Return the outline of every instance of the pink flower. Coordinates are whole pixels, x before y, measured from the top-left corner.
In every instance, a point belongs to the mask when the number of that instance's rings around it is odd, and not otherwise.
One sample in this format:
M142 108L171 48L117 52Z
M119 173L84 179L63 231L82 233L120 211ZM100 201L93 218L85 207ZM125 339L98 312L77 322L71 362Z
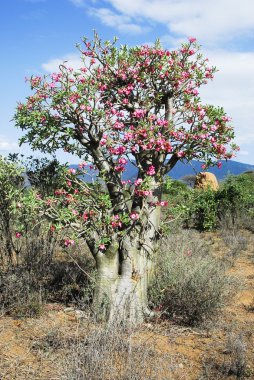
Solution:
M217 165L218 168L220 169L222 166L222 162L218 162Z
M81 169L85 169L83 168L88 164L86 162L83 162L79 163L78 167Z
M181 151L180 150L177 154L178 157L181 158L185 156L185 152Z
M119 165L115 167L115 171L120 172L124 172L126 170L124 166L120 165Z
M146 112L146 110L141 109L137 109L137 110L133 112L133 117L137 118L141 118L145 116Z
M189 37L188 39L190 43L192 43L196 42L196 38L194 37Z
M147 173L147 175L151 176L155 175L155 167L153 165L149 166L149 167L146 173Z
M124 124L122 122L116 121L113 126L114 129L117 130L122 130L124 128Z
M119 157L118 163L124 165L128 164L127 163L127 159L123 157L121 157L120 159Z
M60 73L54 73L51 75L52 81L56 82L60 82L59 81L62 76L62 74Z
M103 138L100 140L100 145L102 146L106 145L107 141L107 139Z
M111 224L112 227L115 228L123 226L121 225L123 224L119 221L115 222L116 221L112 221Z
M162 202L158 202L158 206L159 205L163 207L168 206L168 201L160 201Z
M99 246L99 250L105 250L106 248L105 244L101 243Z
M120 218L118 214L114 215L112 218L111 225L113 228L122 227L122 221L121 223Z
M139 186L143 181L141 178L137 178L139 179L135 180L134 184L136 185L134 186Z
M75 245L75 241L71 239L66 239L64 242L64 244L66 247L73 246Z
M85 212L84 212L82 217L84 221L87 221L89 218L88 214Z
M203 109L202 108L199 112L199 116L202 117L204 117L206 114L205 110Z
M77 173L75 172L77 171L73 168L69 168L71 169L68 169L68 173L73 174Z
M22 236L20 232L16 232L15 234L16 238L20 238Z
M134 219L134 221L139 219L140 217L138 213L134 211L132 213L131 211L130 217L133 221Z

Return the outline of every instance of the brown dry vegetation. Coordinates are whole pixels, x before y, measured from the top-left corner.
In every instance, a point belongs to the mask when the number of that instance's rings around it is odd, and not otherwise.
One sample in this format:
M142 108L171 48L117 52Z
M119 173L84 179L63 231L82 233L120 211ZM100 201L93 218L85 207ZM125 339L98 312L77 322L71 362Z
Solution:
M203 326L193 328L176 325L172 322L158 318L148 321L135 330L121 330L115 326L107 327L95 323L89 313L55 303L43 304L41 314L36 318L16 318L2 314L0 321L0 380L58 380L105 379L146 380L150 379L179 380L254 379L254 233L244 230L235 232L229 231L200 234L200 239L204 239L211 247L213 254L225 262L229 272L239 277L242 285L229 304L211 321L204 322ZM83 373L78 371L83 367Z

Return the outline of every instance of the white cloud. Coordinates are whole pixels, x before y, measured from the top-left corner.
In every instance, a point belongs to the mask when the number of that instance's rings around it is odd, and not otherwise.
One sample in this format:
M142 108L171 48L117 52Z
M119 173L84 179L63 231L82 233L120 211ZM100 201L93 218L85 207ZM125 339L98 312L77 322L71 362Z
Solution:
M85 6L85 1L83 0L69 0L70 2L74 4L74 5L78 7L82 7Z
M132 22L132 21L131 17L124 15L118 14L114 12L107 8L91 8L89 11L90 15L98 17L103 24L107 26L113 27L121 32L129 33L138 34L142 33L144 30L144 28L136 23Z
M240 153L239 151L238 155L243 156L249 156L249 152L245 150L240 150Z
M64 61L66 65L73 68L75 70L80 68L81 66L82 68L82 62L79 54L73 54L75 53L71 54L68 54L62 57L58 58L54 58L45 63L42 64L42 68L47 72L49 73L58 72L59 70L59 65L63 64Z
M0 135L0 152L2 151L6 152L10 152L17 151L17 149L19 149L18 143L14 142L10 142L5 136Z
M169 30L179 35L193 35L201 41L206 41L212 44L226 38L231 40L242 34L253 32L254 26L254 2L251 0L242 0L240 4L236 1L228 0L215 0L211 1L195 0L137 0L133 1L125 0L107 0L108 3L118 12L135 20L136 18L158 22L168 26Z
M246 53L230 52L219 50L221 51L208 51L207 55L210 59L211 64L217 66L219 70L215 75L214 81L201 90L201 95L205 102L224 107L228 115L232 117L232 124L235 128L237 143L244 148L244 144L252 144L254 147L254 131L252 133L254 116L254 53L248 52Z

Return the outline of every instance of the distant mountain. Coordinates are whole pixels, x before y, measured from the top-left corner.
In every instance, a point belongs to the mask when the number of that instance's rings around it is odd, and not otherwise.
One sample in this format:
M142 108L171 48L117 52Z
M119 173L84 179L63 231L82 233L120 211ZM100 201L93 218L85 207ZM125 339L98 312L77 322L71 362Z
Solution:
M209 168L208 171L216 175L217 179L220 181L224 179L228 174L236 175L240 174L246 171L254 171L254 165L251 165L234 161L222 161L222 166L219 170L218 166ZM172 170L168 174L171 178L176 179L180 179L187 175L194 175L202 170L201 166L202 162L194 160L190 161L192 162L186 163L179 161ZM123 174L123 179L132 179L136 177L137 173L137 168L131 163L127 163L126 170Z
M216 166L208 169L208 171L216 175L216 176L219 181L223 180L226 176L230 174L234 175L238 175L244 172L249 171L254 171L254 165L251 165L234 161L222 161L222 166L220 169ZM202 162L194 160L190 161L192 162L186 163L179 161L172 170L168 174L171 178L176 179L180 179L188 175L194 175L202 170L201 166ZM136 166L130 162L126 166L126 170L123 174L123 180L134 179L136 178L138 170L137 170ZM85 181L91 182L91 175L87 173L84 177ZM77 165L71 165L72 168L77 168Z
M251 165L230 160L228 161L222 161L222 167L219 169L217 166L209 168L208 171L213 173L219 181L223 180L226 176L230 174L234 175L238 175L246 171L254 171L254 165ZM193 160L189 163L178 162L168 175L174 179L179 179L187 175L195 174L202 171L201 164L202 166L202 162Z

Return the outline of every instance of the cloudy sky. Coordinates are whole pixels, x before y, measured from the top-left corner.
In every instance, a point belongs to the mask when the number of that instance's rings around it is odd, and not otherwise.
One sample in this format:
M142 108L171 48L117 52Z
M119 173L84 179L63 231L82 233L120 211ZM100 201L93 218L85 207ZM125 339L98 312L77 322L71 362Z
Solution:
M81 41L82 36L92 37L94 28L104 40L118 36L122 44L134 45L153 42L159 37L166 48L175 48L189 36L197 38L210 62L219 69L213 82L208 85L201 92L204 102L223 106L232 119L236 134L236 140L241 149L236 158L237 161L254 164L254 0L77 0L2 0L0 6L1 59L0 64L0 154L6 155L11 152L31 153L28 146L18 147L18 138L22 135L21 131L15 128L12 119L17 101L25 99L31 92L23 79L27 76L44 74L57 70L58 65L64 60L69 60L76 67L79 63L79 56L74 45ZM66 162L66 157L60 153L59 158ZM74 162L74 157L67 160Z

